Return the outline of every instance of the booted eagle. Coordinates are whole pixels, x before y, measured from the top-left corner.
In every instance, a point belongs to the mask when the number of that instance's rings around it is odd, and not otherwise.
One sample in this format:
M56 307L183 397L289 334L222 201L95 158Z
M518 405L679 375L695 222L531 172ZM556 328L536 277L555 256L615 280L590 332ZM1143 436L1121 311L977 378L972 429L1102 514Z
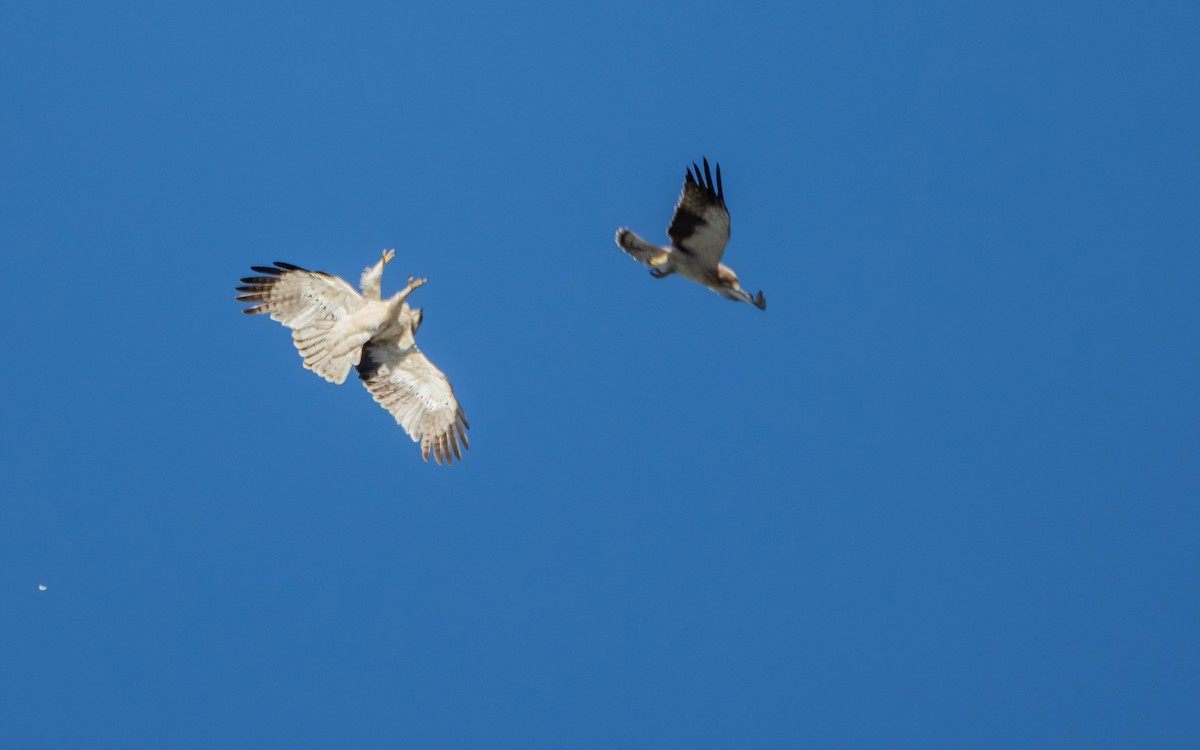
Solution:
M293 340L307 368L331 383L342 384L353 365L365 387L382 407L389 411L414 442L420 442L423 459L452 464L468 446L466 430L469 426L447 378L416 346L413 339L423 319L423 310L410 308L405 298L428 280L409 277L408 287L386 300L381 300L380 287L383 270L395 253L386 249L378 263L364 271L361 278L362 295L342 278L276 261L275 267L251 267L262 276L243 278L237 299L254 305L243 310L247 314L265 313L292 330Z
M667 233L671 241L670 247L660 247L646 241L627 228L618 229L615 242L629 255L651 269L649 274L659 279L675 273L704 286L730 300L748 302L765 311L766 304L762 291L752 296L743 290L734 271L720 261L730 237L730 216L724 201L720 167L716 166L715 188L706 157L703 161L703 180L700 167L695 164L688 170L682 191Z

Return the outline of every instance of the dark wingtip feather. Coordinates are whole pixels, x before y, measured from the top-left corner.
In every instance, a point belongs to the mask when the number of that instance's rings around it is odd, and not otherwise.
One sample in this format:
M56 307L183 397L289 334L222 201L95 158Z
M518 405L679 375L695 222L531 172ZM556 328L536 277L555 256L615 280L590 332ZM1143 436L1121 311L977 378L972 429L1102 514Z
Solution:
M288 263L276 261L275 265L282 269L289 271L304 271L305 269L295 265Z
M268 274L274 277L278 277L282 275L282 273L279 268L260 266L252 266L250 270L257 272L257 273Z
M719 194L714 189L714 183L710 169L710 167L706 157L702 157L705 175L706 188L709 194L715 198L720 198Z
M688 170L688 182L695 184L714 200L723 203L723 191L719 163L716 166L716 179L714 183L710 165L706 157L702 157L703 171L700 165L693 162L692 168ZM695 177L692 176L694 170Z

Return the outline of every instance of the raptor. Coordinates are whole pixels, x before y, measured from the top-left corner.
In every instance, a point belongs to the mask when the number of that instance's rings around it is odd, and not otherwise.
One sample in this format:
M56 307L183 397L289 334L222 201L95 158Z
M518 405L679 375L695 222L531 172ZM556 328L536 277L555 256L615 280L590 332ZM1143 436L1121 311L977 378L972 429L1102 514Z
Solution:
M652 276L659 279L675 274L700 284L728 299L750 303L765 311L766 303L762 291L753 296L742 289L735 272L720 261L730 238L730 216L724 198L720 166L716 164L715 183L706 158L703 162L703 172L695 163L688 169L682 191L667 232L671 246L660 247L645 240L626 227L616 232L616 244L629 255L649 268Z
M248 314L264 314L292 329L292 339L306 367L329 382L343 384L352 366L371 395L421 447L422 456L427 462L431 454L437 463L453 463L468 446L466 431L469 426L448 379L417 347L413 339L423 320L423 310L409 306L405 299L428 280L409 277L407 287L386 300L381 297L381 280L384 268L392 259L395 251L385 249L379 262L365 270L360 279L361 294L342 278L281 262L252 268L259 276L243 278L237 299L253 305L242 310Z

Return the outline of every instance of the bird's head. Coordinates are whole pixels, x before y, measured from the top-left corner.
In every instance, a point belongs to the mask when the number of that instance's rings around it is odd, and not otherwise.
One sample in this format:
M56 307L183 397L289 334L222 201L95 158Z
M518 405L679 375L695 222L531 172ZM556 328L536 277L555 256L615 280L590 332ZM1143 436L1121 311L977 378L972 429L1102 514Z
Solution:
M720 263L717 269L717 277L721 286L732 289L740 290L740 284L737 276L735 272L725 264Z
M412 329L413 335L417 332L423 320L423 308L413 308L411 311Z

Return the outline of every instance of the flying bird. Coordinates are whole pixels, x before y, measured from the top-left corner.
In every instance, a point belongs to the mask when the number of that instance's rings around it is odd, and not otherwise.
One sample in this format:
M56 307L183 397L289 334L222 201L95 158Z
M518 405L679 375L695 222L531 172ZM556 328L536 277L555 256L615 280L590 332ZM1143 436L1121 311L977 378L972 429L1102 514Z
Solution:
M741 288L736 273L720 261L730 237L730 216L724 200L720 167L716 166L715 185L706 157L703 161L703 174L695 162L687 172L683 188L667 233L671 241L670 247L661 247L648 242L627 228L618 229L615 242L629 255L649 268L651 276L660 279L675 273L704 286L730 300L748 302L763 310L767 307L761 290L753 297Z
M375 400L392 415L414 442L419 442L424 461L432 454L436 462L452 464L468 446L466 431L469 426L448 379L415 345L414 337L423 319L423 310L409 307L405 299L428 279L409 279L407 287L386 300L381 298L381 280L384 268L392 259L395 251L385 249L379 262L365 270L360 278L361 294L342 278L280 262L273 267L253 266L252 270L263 275L243 278L237 300L253 304L242 311L247 314L269 314L271 318L292 329L292 337L306 367L329 382L343 384L352 366Z

